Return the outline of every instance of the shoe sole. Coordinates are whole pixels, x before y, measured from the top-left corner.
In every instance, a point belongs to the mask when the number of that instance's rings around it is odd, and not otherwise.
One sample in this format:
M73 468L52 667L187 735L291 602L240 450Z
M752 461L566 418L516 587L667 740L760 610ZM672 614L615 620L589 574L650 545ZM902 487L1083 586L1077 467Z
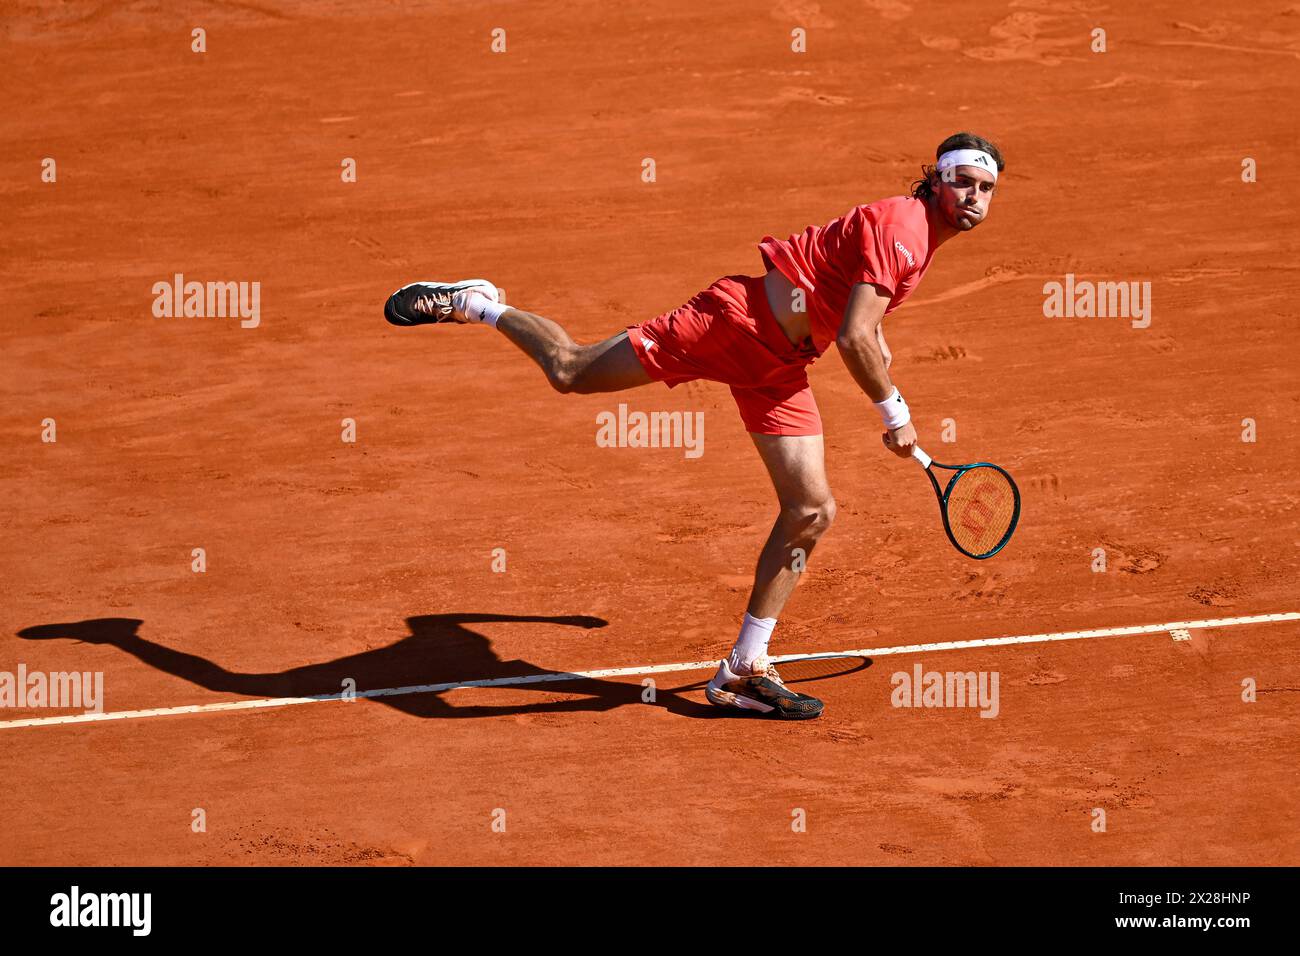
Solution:
M706 685L705 694L710 703L723 708L754 712L766 716L770 715L782 720L801 720L818 718L822 712L821 708L814 713L802 713L783 711L773 706L751 698Z

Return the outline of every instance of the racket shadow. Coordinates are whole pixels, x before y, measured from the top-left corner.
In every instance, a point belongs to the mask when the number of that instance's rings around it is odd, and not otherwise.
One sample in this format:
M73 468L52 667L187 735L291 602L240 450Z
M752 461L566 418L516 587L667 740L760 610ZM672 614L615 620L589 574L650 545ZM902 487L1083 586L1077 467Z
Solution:
M872 659L867 657L852 655L848 656L818 656L778 662L778 670L784 682L788 684L827 680L846 676L863 671L873 665Z
M854 655L819 655L776 661L777 668L783 682L789 684L815 682L847 676L868 669L873 663L871 658ZM707 678L685 685L673 688L675 692L702 690L708 682Z

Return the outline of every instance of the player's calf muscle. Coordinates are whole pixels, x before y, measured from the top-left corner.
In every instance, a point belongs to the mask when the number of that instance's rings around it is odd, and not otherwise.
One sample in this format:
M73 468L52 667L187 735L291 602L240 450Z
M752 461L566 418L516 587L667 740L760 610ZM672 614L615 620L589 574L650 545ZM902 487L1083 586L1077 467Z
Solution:
M552 388L562 394L581 392L579 385L583 370L582 347L573 345L558 346L549 353L542 367Z
M619 383L605 384L594 380L595 376L591 374L592 366L600 353L597 345L556 345L540 363L552 388L562 394L587 394L615 390L621 387Z
M561 394L571 392L581 369L576 355L581 350L562 326L550 319L521 310L512 308L503 313L496 327L515 345L527 354L543 371L552 387Z

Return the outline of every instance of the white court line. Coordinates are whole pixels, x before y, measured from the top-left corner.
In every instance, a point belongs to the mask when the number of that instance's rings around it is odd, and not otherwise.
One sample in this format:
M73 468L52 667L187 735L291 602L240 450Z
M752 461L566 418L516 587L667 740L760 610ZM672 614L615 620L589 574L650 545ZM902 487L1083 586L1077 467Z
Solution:
M774 656L774 662L851 657L873 657L974 648L1162 633L1178 630L1217 628L1300 620L1300 612L1287 612L1261 615L1074 631L802 654ZM573 672L553 672L535 675L409 686L356 692L352 698L367 699L449 691L475 687L500 687L582 679L595 679L714 669L719 661L711 661L625 667ZM119 712L88 713L0 722L0 729L66 724L86 723L188 714L252 710L349 699L341 693L303 697L259 699Z

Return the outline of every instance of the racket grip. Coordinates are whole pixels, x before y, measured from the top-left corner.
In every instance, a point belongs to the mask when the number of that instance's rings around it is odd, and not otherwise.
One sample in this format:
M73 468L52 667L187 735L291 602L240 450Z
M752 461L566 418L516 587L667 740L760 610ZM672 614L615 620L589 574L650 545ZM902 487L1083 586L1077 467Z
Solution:
M920 463L923 468L929 468L932 462L931 457L927 454L917 445L913 445L912 450L912 457Z

